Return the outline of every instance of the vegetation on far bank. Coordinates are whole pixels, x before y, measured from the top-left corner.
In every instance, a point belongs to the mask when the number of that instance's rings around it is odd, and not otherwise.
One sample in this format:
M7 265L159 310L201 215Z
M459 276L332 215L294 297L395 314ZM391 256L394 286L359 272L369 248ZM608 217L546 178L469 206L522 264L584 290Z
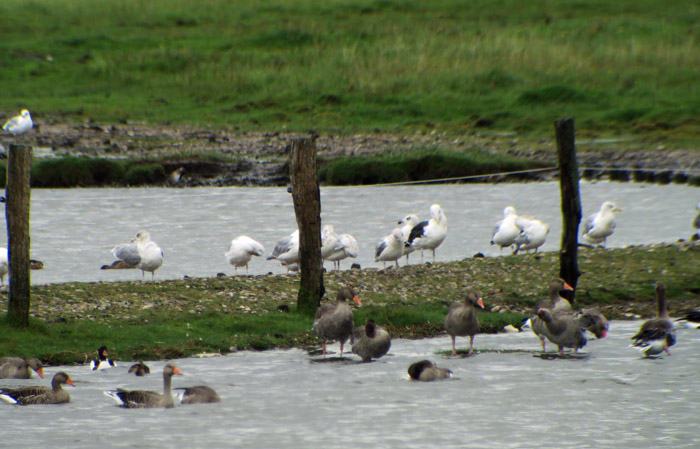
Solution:
M235 2L204 0L195 7L185 0L122 1L56 0L49 2L6 0L0 3L0 60L5 88L0 91L0 111L5 118L26 107L32 111L36 122L84 122L90 119L101 123L148 122L234 128L243 131L314 131L323 133L398 132L435 129L460 134L475 131L551 137L553 121L563 116L575 116L580 136L643 135L645 147L698 148L697 126L700 107L696 68L700 65L700 5L686 2L660 2L651 0L526 2L511 0L425 2L416 0L287 0Z
M248 277L187 278L173 281L48 284L32 286L32 319L28 330L13 329L0 319L0 356L36 356L52 364L82 363L92 357L99 346L107 344L113 357L125 360L175 358L204 352L223 353L240 349L264 350L269 348L312 347L320 344L311 331L312 318L295 312L299 276L265 275ZM547 297L548 281L559 273L558 253L535 254L489 258L471 258L449 263L403 266L398 270L352 270L325 273L324 278L328 299L333 299L340 286L351 285L358 291L364 305L354 309L355 325L363 324L369 317L387 328L394 337L416 338L442 334L445 313L452 302L463 299L466 288L482 291L487 309L479 314L482 332L498 332L507 324L519 325L537 303ZM597 306L610 318L648 317L655 313L653 283L660 279L667 285L668 304L672 317L700 306L700 245L680 244L610 249L581 249L579 263L582 274L577 287L575 307Z

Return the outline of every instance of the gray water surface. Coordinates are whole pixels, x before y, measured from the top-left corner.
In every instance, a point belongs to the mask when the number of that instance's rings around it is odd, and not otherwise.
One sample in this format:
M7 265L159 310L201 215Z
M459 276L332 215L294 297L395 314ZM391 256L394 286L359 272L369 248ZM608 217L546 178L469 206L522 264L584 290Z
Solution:
M290 234L297 227L291 196L284 188L211 188L185 189L159 188L107 189L36 189L32 190L31 233L32 257L45 262L45 270L32 272L32 284L91 281L141 280L140 270L99 270L100 266L115 260L109 251L118 244L129 241L140 229L146 229L165 252L164 264L156 273L155 279L179 279L184 276L211 277L220 272L234 274L224 255L230 241L237 235L245 234L261 242L269 255L277 240ZM541 250L557 251L561 240L561 211L558 182L516 184L464 184L401 186L330 187L321 188L322 222L334 225L336 232L354 234L360 245L360 257L343 261L342 268L347 270L353 261L365 268L379 268L383 265L373 261L376 241L393 230L398 220L411 213L428 220L430 204L440 203L448 220L448 236L437 250L437 262L458 260L481 252L488 256L499 256L499 248L489 245L493 228L506 206L514 205L519 214L535 216L550 225L549 238ZM631 183L581 182L581 195L584 218L597 211L604 200L612 200L625 210L618 216L616 232L608 240L609 247L677 241L693 234L691 223L697 212L694 207L700 199L700 190L686 185L659 185ZM262 257L251 260L250 274L282 273L286 271L279 263ZM411 255L411 264L420 262L420 253Z
M376 447L389 448L625 448L658 447L688 448L700 446L697 427L700 407L700 330L678 329L678 344L672 348L672 356L644 360L636 350L628 347L629 339L639 328L640 321L612 322L608 338L590 341L583 351L589 358L545 360L534 356L540 343L532 333L476 335L476 350L508 350L521 352L484 352L468 358L450 358L439 353L450 348L449 337L419 340L395 340L388 356L364 365L352 354L343 361L323 362L301 350L246 351L212 358L190 358L173 361L186 375L173 377L173 387L206 384L218 390L223 402L216 404L177 406L173 409L122 409L102 392L114 388L162 390L162 362L148 362L154 373L141 379L127 373L129 361L104 372L91 372L87 366L46 367L46 380L0 380L0 386L45 383L60 369L68 372L77 385L69 388L73 402L55 406L16 406L0 403L3 447L137 448L227 448L231 447L300 449ZM452 379L430 383L410 382L406 370L410 363L427 358L455 372ZM458 346L465 348L467 338L458 340ZM328 347L337 352L338 344Z

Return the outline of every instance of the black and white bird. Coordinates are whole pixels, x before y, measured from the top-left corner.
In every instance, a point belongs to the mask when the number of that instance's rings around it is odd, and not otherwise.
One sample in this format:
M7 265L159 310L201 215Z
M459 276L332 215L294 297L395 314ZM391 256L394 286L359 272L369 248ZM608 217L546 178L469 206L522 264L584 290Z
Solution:
M398 225L400 225L402 231L404 244L404 254L406 257L406 265L410 264L409 263L409 255L415 251L413 247L408 243L409 238L412 230L420 221L417 215L410 214L398 221Z
M418 223L411 231L408 242L415 250L421 250L421 259L423 262L423 251L428 250L432 250L433 260L433 264L435 261L435 250L445 239L447 232L447 219L439 204L433 204L430 209L431 216L430 220Z

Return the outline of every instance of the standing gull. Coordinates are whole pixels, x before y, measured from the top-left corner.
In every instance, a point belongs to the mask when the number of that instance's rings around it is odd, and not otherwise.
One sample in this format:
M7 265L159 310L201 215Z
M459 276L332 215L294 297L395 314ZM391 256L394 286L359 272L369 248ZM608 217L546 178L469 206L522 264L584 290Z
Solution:
M397 267L399 267L398 259L402 257L404 250L404 243L401 228L395 228L392 233L384 237L377 242L375 249L375 261L378 262L380 261L384 263L384 267L386 270L386 261L394 261Z
M435 261L435 250L445 239L447 231L447 220L439 204L433 204L430 209L431 216L430 220L418 223L411 231L408 242L417 250L421 250L421 259L423 262L423 250L431 250L433 257L433 264Z
M516 226L520 229L519 235L515 238L514 243L515 247L514 254L516 254L520 251L528 251L533 250L537 253L537 249L545 243L549 230L549 225L533 217L524 217L518 216L515 221Z
M20 115L13 117L6 122L3 127L3 130L10 132L13 135L19 135L24 134L30 130L33 126L33 124L30 113L27 109L23 109L20 114Z
M281 264L287 268L287 273L289 273L290 267L298 262L299 258L299 232L298 229L288 236L278 240L270 256L268 256L267 260L278 260Z
M521 228L518 227L516 223L517 216L515 208L511 206L507 206L503 212L504 218L497 222L492 234L492 238L490 242L491 245L497 244L502 252L503 247L509 247L515 244L515 240L521 234Z
M397 222L401 227L403 237L404 247L403 251L406 258L406 266L409 262L409 255L416 250L408 243L410 235L412 230L420 221L417 215L411 214L405 217L401 220Z
M246 268L246 276L248 273L248 264L252 258L252 256L262 256L265 250L262 244L247 236L242 235L233 239L230 244L225 256L229 263L234 266L236 276L237 274L237 268L243 266Z
M119 245L112 250L113 255L124 262L128 265L138 268L142 271L142 279L145 279L145 272L151 272L154 280L154 273L163 264L163 252L159 246L151 240L150 232L142 230L137 233L135 238L129 243Z
M333 262L336 271L340 271L340 262L348 257L355 258L359 255L359 245L356 239L351 234L340 234L338 238L336 246L333 252L327 259Z
M327 260L334 252L337 246L338 242L338 234L336 233L332 224L328 224L323 226L321 234L321 246L320 250L321 252L322 260Z
M605 247L607 238L613 233L616 225L615 218L615 213L623 211L612 202L606 201L601 206L598 212L589 216L584 223L584 227L583 236L585 240L594 245Z

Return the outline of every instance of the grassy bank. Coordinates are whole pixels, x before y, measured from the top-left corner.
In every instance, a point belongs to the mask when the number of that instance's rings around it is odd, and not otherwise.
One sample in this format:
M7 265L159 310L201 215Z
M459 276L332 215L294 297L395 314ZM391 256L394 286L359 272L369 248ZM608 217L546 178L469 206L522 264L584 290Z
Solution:
M106 344L115 358L125 360L175 358L203 352L224 353L239 349L306 347L320 344L311 331L312 318L295 312L298 276L267 275L252 277L224 277L151 282L90 283L56 284L32 287L32 323L28 330L17 330L0 321L0 355L37 356L50 363L81 363L90 358L99 346ZM365 306L354 310L355 325L363 324L369 317L387 327L394 337L414 338L441 334L445 313L452 302L463 298L465 289L474 288L483 292L486 310L479 315L482 332L497 332L507 324L519 325L535 304L547 296L548 281L558 273L558 256L554 253L463 260L433 265L413 265L385 272L378 270L355 270L325 273L324 279L329 298L333 298L340 286L349 285L357 289ZM578 284L576 306L597 306L610 318L623 318L636 315L646 317L654 314L653 281L662 280L666 283L671 315L676 316L689 309L700 307L700 252L683 245L659 246L604 250L582 249L580 256L581 277Z
M88 118L107 123L130 121L185 123L251 130L315 130L320 132L399 131L436 128L461 133L473 130L516 132L525 135L551 135L552 121L563 116L575 116L580 135L644 134L671 147L697 147L697 122L700 106L697 78L700 6L688 2L663 3L650 0L525 2L515 0L426 2L414 0L288 0L236 2L204 0L195 9L185 0L123 1L68 0L42 1L4 0L0 5L0 61L5 89L0 90L1 113L10 115L27 106L40 121L82 122Z

